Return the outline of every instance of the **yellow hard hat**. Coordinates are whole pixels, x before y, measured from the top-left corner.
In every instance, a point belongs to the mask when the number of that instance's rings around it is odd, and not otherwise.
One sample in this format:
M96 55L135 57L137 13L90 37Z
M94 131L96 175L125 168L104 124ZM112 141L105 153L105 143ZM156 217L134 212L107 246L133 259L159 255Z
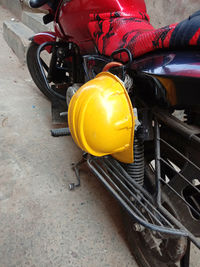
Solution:
M133 163L133 146L135 122L131 101L122 81L114 75L108 72L102 72L92 80L86 83L75 93L70 102L68 112L68 118L69 126L72 137L77 145L83 150L95 156L101 157L110 154L121 162L129 163Z

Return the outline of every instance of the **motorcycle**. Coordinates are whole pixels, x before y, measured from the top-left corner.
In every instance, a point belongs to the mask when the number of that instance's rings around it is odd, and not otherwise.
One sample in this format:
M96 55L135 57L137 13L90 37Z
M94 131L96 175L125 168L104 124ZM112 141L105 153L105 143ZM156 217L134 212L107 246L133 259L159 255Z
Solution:
M70 185L70 190L80 185L79 169L82 163L86 163L90 169L123 207L124 226L130 247L140 267L160 267L175 266L188 267L190 263L190 242L200 248L200 173L200 93L199 89L200 77L200 11L192 14L189 19L155 30L149 20L144 0L107 0L103 1L97 0L63 0L59 1L39 0L30 0L30 7L45 9L44 23L54 22L54 32L43 32L33 36L27 53L27 64L33 80L44 95L64 108L64 115L68 117L69 128L52 130L52 136L71 135L74 141L83 150L83 158L74 167L78 182ZM47 63L42 56L45 51L51 57Z

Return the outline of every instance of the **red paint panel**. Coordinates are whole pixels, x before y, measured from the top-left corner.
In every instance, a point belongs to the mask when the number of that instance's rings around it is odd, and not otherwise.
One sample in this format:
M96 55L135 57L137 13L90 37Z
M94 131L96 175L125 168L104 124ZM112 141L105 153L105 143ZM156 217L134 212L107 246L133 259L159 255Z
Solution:
M33 41L38 44L40 45L46 42L55 42L56 40L56 34L53 32L44 32L36 34L35 35L33 38ZM45 46L45 50L47 50L50 54L51 50L52 47L51 46L47 46L46 48Z
M144 0L103 0L105 1L99 0L73 0L69 2L64 1L61 6L59 16L58 15L59 24L62 28L64 34L70 36L72 41L76 42L80 46L81 50L88 52L86 53L92 52L91 49L94 50L92 38L88 29L88 24L90 20L90 14L95 13L104 13L117 12L119 11L127 13L131 13L135 11L138 12L146 12L146 8Z

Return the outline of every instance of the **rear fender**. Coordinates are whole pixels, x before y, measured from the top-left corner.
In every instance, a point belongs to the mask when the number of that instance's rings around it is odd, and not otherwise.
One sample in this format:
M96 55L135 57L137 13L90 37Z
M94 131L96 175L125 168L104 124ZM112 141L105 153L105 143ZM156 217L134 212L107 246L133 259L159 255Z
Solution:
M40 45L46 42L56 42L56 33L54 32L40 32L42 33L38 33L34 35L34 36L30 38L30 40L39 45ZM45 49L49 53L51 53L52 49L52 46L46 46Z

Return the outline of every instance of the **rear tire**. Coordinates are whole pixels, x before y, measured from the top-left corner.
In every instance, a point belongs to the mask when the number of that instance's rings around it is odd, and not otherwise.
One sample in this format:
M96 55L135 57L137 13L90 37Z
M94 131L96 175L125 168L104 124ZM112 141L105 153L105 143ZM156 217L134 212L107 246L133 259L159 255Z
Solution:
M170 258L173 258L173 253L177 253L179 247L181 251L186 251L187 243L187 239L184 237L176 237L178 238L164 236L166 237L162 238L162 234L156 233L155 234L151 231L147 229L143 230L143 232L136 232L133 227L135 222L133 220L127 213L124 217L124 221L127 240L130 249L139 267L180 267L180 260L178 261L176 262L171 259ZM157 248L151 248L151 246L154 246L154 236L158 239L162 240L163 252L166 254L163 256L157 254ZM180 255L180 259L183 257ZM168 256L170 260L167 260Z
M168 235L164 235L145 229L141 232L135 231L134 227L135 221L124 211L123 217L125 228L125 232L127 237L127 241L129 245L131 251L136 260L137 264L141 267L176 267L180 266L180 261L184 254L186 250L187 246L187 238L183 237L176 237ZM145 166L146 170L153 169L149 167L154 158L154 141L145 146ZM163 202L165 207L168 211L179 219L181 215L179 210L177 210L175 203L170 203L170 201L163 191L162 197L166 200ZM151 194L153 195L155 189L146 173L144 181L144 186L149 189ZM165 156L171 160L177 167L178 165L176 159L170 158L168 151L163 149L162 153L165 153ZM177 144L177 138L180 136L172 136L167 139L173 140L173 143ZM155 173L152 170L152 176L154 177ZM166 129L167 135L170 135ZM180 162L180 170L182 164Z

